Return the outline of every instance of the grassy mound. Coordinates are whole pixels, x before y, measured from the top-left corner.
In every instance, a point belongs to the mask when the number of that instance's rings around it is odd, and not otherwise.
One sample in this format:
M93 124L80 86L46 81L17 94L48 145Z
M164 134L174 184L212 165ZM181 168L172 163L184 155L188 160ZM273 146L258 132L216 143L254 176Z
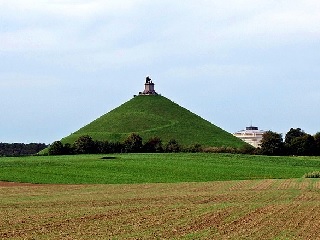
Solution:
M162 96L137 96L87 125L62 140L63 143L73 143L79 137L83 135L90 135L94 140L123 141L130 133L134 132L138 134L146 141L150 138L156 136L161 138L163 142L167 142L171 139L176 139L181 145L190 145L198 143L204 146L229 147L235 147L240 148L246 144L231 134L214 125L168 99Z

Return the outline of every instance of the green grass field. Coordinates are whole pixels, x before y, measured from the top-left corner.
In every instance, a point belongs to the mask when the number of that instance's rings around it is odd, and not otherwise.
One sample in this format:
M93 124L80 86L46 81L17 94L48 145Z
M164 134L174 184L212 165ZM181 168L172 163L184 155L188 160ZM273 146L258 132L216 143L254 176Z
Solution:
M119 184L142 183L165 183L188 182L201 182L250 179L277 179L300 178L306 173L320 170L320 157L275 157L228 154L214 154L204 153L198 154L180 153L178 154L127 154L105 155L83 155L61 156L48 156L5 158L0 158L0 181L39 183L87 184Z
M276 157L226 154L139 154L48 156L9 158L0 158L0 239L154 239L283 239L318 239L320 218L320 180L301 178L306 173L320 170L320 157Z
M155 136L160 137L164 144L171 139L176 139L181 145L191 145L197 143L204 146L231 147L235 147L239 148L245 146L245 143L234 136L186 109L166 98L162 96L137 96L88 124L69 136L65 137L62 142L71 144L82 135L90 135L94 140L106 141L123 141L131 133L137 133L146 141Z

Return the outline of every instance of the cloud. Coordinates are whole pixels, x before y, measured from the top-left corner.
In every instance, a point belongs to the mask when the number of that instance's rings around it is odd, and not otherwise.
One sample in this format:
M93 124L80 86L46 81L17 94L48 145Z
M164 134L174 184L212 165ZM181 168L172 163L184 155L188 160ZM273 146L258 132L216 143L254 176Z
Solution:
M111 1L95 0L91 1L73 0L63 1L59 0L35 1L12 0L9 4L6 0L0 2L0 13L3 17L3 24L5 30L0 30L0 51L14 54L25 53L31 61L37 56L41 56L43 62L51 65L83 72L151 66L156 64L176 70L177 74L193 76L201 74L216 76L218 73L230 75L232 69L236 69L232 74L242 74L250 69L257 68L248 64L240 63L235 59L232 63L224 63L224 60L232 58L236 49L270 49L287 44L294 44L298 42L315 42L319 40L320 34L320 29L317 23L320 21L320 2L309 0L302 2L297 0L291 1L255 1L251 0L231 1L213 1L203 0L196 2L188 0L178 4L174 1L151 1L141 0Z
M57 40L55 35L51 32L47 30L43 29L32 28L28 29L27 29L16 30L18 31L10 32L0 33L0 51L7 52L22 52L29 51L27 52L40 51L50 49L55 46Z
M135 86L135 82L149 74L156 79L157 89L164 94L169 94L183 103L193 104L195 111L201 105L205 116L221 116L220 121L227 126L243 127L234 122L234 113L238 114L237 119L249 120L246 115L247 105L255 105L250 110L251 114L259 116L263 107L264 120L272 122L272 108L294 112L300 111L303 116L303 105L308 105L310 109L316 105L319 73L317 69L320 32L320 2L316 0L258 0L227 0L223 1L201 0L170 1L166 0L40 0L0 0L0 84L4 99L12 104L6 109L9 113L13 107L19 108L11 99L13 95L20 97L20 103L25 102L26 96L31 99L44 99L58 107L49 109L53 115L61 111L61 123L71 118L69 108L74 109L74 121L78 120L82 112L86 116L92 114L83 109L86 104L88 110L97 111L97 102L116 105L114 99L125 99ZM300 101L299 110L289 108L294 104L301 89L312 94L312 98ZM119 79L125 83L120 86L112 82ZM202 83L200 91L194 87ZM212 112L218 104L222 108ZM82 94L90 88L90 94ZM142 90L140 86L133 92ZM224 111L227 105L229 113ZM247 94L248 87L251 91Z
M317 23L320 19L319 13L313 10L315 9L307 9L302 6L299 10L295 7L291 8L291 4L286 8L271 8L258 14L254 15L249 19L245 19L242 21L238 21L222 31L221 34L223 38L234 38L241 43L246 42L258 43L260 46L264 45L268 47L275 45L298 42L303 40L312 41L320 38L320 28Z
M43 88L44 88L53 87L51 86L56 86L61 83L61 80L57 79L57 78L45 76L37 75L31 75L14 73L8 74L2 74L4 73L0 74L0 87L2 91L6 89L11 89L9 90L16 89L14 90L21 89Z
M319 20L320 3L311 0L303 1L255 1L251 0L233 1L215 1L201 0L196 3L189 0L179 4L173 1L148 1L144 0L126 1L109 1L95 0L91 1L71 0L63 1L59 0L35 1L12 0L9 4L6 0L0 3L1 8L0 12L3 17L6 27L6 31L0 31L0 51L53 51L64 51L71 54L84 53L99 62L103 59L108 64L115 65L143 63L144 59L161 58L168 58L176 56L187 56L204 53L218 53L226 49L234 48L245 45L249 47L271 47L275 45L297 41L319 39L320 35Z
M170 63L176 66L197 63L212 58L231 58L235 49L270 49L289 44L293 45L302 42L316 42L320 37L318 24L320 17L317 13L319 3L312 1L301 2L275 1L248 1L201 1L195 5L193 1L186 1L180 4L170 1L126 1L120 4L116 1L93 1L87 10L79 10L80 14L73 14L70 5L73 1L58 2L53 10L47 6L48 17L52 22L50 28L39 26L42 31L38 30L28 35L42 40L21 43L22 48L43 50L51 51L53 55L58 51L56 62L63 65L73 67L81 71L95 71L103 69L118 69L127 66L143 66L158 63ZM74 9L80 8L87 3L81 1L76 3Z
M241 65L213 64L205 64L199 66L174 68L170 70L169 74L175 75L175 77L185 79L196 79L210 77L212 78L217 77L228 77L237 78L247 76L248 74L252 74L257 72L259 70L249 65Z
M94 0L89 1L85 0L43 0L40 2L37 0L11 0L10 2L3 0L0 3L1 8L3 12L19 13L19 15L15 14L10 16L13 18L20 19L26 16L34 15L54 15L62 17L73 18L86 18L91 17L100 13L109 14L113 14L122 11L127 10L141 1L137 0L125 0L121 1L110 0L112 1Z

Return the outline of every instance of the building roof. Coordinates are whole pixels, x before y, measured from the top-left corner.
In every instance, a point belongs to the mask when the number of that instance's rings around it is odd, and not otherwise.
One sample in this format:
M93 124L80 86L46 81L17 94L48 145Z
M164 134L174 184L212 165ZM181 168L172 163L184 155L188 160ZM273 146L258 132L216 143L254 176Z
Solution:
M247 126L245 130L241 130L233 134L254 134L252 133L258 134L262 134L266 131L262 130L259 130L258 127L253 126L249 126L248 128Z

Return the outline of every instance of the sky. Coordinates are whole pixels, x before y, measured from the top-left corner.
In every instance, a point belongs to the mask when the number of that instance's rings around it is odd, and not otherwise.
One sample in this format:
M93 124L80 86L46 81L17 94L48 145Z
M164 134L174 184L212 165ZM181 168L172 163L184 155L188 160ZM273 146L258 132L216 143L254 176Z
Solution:
M285 134L291 128L300 128L311 135L320 132L320 0L196 0L107 0L0 0L0 142L39 142L49 144L66 136L132 98L134 94L143 91L146 75L152 78L157 92L232 134L252 124L263 130L269 130Z

